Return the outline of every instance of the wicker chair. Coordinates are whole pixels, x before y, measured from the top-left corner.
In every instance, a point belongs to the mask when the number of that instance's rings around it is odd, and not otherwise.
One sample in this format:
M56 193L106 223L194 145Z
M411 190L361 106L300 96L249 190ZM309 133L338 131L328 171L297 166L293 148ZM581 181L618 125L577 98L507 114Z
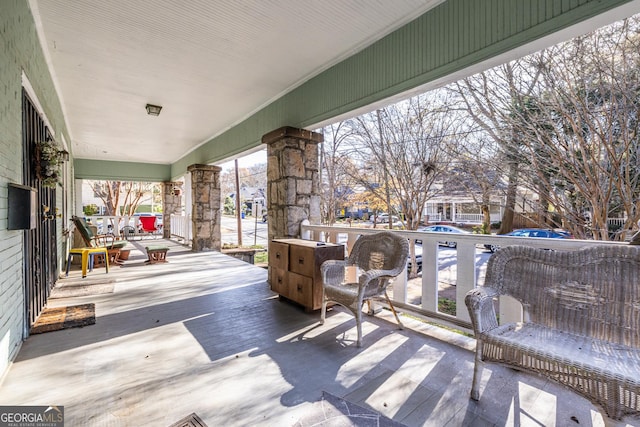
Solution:
M487 362L496 362L518 369L536 373L569 387L600 407L608 425L628 414L640 415L640 247L624 245L593 245L577 251L551 251L521 246L511 246L500 249L489 259L484 286L469 291L465 300L470 314L477 343L474 376L470 395L475 401L479 399L483 365ZM500 325L497 320L493 300L500 295L509 295L522 303L525 321Z
M357 327L357 346L362 347L362 307L365 301L369 302L371 298L384 295L401 329L403 326L388 296L386 289L392 279L403 272L406 268L406 264L409 251L409 244L406 238L388 231L362 236L355 242L347 260L329 260L324 262L321 267L323 283L323 299L321 313L321 323L325 322L327 303L332 302L337 303L349 309L355 315ZM356 277L350 278L346 267L356 268L360 270Z

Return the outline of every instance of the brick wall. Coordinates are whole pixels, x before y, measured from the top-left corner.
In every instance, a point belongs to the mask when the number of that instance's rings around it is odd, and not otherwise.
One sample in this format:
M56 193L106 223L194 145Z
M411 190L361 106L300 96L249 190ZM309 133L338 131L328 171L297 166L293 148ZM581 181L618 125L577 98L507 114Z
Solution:
M23 72L27 77L59 141L62 133L68 138L61 107L36 33L33 17L26 0L0 0L0 93L0 378L16 355L20 347L24 335L25 301L23 278L23 231L7 230L7 186L9 182L22 183L22 82ZM58 237L62 235L61 231L63 224L59 221ZM57 202L61 203L63 195L59 195Z

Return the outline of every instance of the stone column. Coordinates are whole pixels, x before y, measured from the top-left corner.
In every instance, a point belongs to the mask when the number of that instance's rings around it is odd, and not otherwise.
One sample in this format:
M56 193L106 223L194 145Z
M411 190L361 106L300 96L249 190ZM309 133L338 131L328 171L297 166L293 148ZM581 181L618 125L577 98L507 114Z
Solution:
M263 136L262 143L267 144L267 198L268 220L268 238L300 238L300 223L307 218L311 224L319 224L321 219L320 210L320 195L318 143L323 142L323 136L318 133L302 129L290 127L282 127Z
M171 223L170 219L171 215L176 215L181 214L182 196L182 182L162 182L162 189L163 211L163 238L167 239L171 239Z
M199 252L214 250L221 251L221 203L220 174L221 168L217 166L194 164L186 168L191 175L192 209L192 251Z

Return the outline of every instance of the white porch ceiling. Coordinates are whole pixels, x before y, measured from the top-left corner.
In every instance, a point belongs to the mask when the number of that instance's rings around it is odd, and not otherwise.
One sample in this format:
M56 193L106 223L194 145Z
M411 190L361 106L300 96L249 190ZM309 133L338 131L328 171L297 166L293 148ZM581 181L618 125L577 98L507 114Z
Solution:
M171 164L196 147L228 129L308 79L367 46L424 13L442 0L110 0L30 0L47 59L62 103L70 133L73 153L76 158ZM163 106L159 117L146 115L146 103Z

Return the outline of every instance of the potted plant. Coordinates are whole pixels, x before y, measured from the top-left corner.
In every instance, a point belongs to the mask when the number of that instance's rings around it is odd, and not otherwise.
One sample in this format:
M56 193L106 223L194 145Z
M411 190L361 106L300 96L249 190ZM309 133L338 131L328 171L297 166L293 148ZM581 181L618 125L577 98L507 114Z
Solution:
M58 150L57 144L51 138L43 141L36 141L35 146L35 169L37 178L41 181L44 187L55 188L57 184L61 182L61 168L63 161L62 152Z

